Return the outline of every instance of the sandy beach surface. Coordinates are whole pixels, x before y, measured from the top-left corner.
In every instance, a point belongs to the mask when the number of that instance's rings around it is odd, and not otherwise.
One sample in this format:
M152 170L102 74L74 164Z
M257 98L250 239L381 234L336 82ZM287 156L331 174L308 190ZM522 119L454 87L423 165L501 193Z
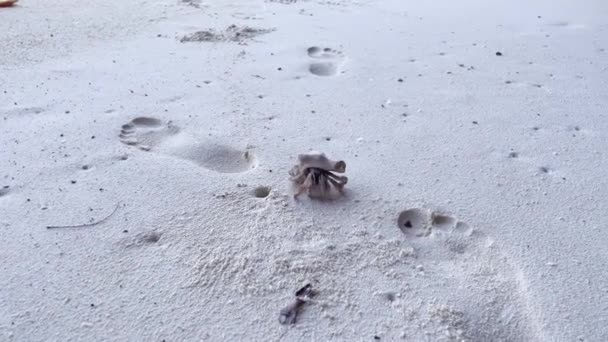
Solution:
M608 1L575 1L238 0L104 0L22 0L0 12L0 341L608 341ZM348 179L344 195L334 200L295 199L288 173L300 154L313 150L345 162ZM294 324L279 324L279 311L293 301L295 292L309 282L316 292L302 306Z

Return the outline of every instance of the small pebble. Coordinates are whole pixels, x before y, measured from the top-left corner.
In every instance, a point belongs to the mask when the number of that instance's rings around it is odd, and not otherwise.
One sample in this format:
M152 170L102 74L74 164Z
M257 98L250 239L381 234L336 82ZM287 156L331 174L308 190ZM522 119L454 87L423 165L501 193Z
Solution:
M502 56L502 53L498 51L497 53L496 51L496 56Z

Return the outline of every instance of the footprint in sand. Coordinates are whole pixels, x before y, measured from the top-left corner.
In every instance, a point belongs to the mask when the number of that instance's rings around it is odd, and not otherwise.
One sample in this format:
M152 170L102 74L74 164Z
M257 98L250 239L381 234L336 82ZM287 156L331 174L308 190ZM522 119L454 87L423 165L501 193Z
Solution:
M138 117L121 127L121 132L119 136L122 143L133 146L145 151L150 151L152 147L158 145L169 137L178 133L179 129L170 122L166 125L159 119L147 117Z
M428 279L424 277L420 286L426 285L432 294L434 286L454 292L453 298L447 298L449 302L454 301L460 309L458 323L467 322L459 327L442 327L449 330L458 328L462 330L463 336L475 340L535 340L538 333L535 329L535 320L527 294L525 280L520 269L515 266L499 249L491 238L451 215L424 208L412 208L400 212L397 221L398 227L405 235L415 251L421 272L431 275L439 281L429 283Z
M214 142L201 143L182 133L180 128L171 122L165 123L157 118L147 117L138 117L123 125L119 137L120 141L127 145L132 146L144 151L150 151L191 161L205 168L222 173L239 173L254 169L257 165L255 157L250 151L244 151L225 145Z
M308 69L311 74L318 76L335 76L341 71L340 69L344 59L341 52L330 48L323 48L316 46L312 46L307 49L308 56L314 60L314 61L309 64Z
M472 236L473 230L464 222L459 221L452 216L436 212L426 209L415 208L402 211L398 218L398 226L405 235L411 238L429 237L433 238L444 239L445 246L451 251L460 254L464 253L467 248L465 243L458 238Z

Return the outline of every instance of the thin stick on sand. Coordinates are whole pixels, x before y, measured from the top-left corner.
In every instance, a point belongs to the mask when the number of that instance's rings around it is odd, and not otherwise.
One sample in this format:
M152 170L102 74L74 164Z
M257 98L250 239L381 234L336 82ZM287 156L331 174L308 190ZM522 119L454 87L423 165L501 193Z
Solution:
M47 229L69 228L76 228L89 227L97 225L102 223L109 219L118 209L120 205L119 201L116 206L112 212L108 215L105 217L97 221L89 223L76 225L68 225L50 226L46 226Z

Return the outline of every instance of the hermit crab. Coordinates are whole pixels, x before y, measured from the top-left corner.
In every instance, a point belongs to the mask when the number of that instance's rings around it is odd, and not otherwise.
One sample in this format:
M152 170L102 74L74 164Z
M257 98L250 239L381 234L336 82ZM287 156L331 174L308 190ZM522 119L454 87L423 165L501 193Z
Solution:
M298 164L293 167L289 172L292 181L296 187L294 198L296 198L303 193L307 192L310 197L315 198L331 198L338 194L342 194L344 186L349 179L345 176L341 176L334 173L344 173L346 166L345 161L335 161L327 158L325 154L320 152L310 152L298 155Z

